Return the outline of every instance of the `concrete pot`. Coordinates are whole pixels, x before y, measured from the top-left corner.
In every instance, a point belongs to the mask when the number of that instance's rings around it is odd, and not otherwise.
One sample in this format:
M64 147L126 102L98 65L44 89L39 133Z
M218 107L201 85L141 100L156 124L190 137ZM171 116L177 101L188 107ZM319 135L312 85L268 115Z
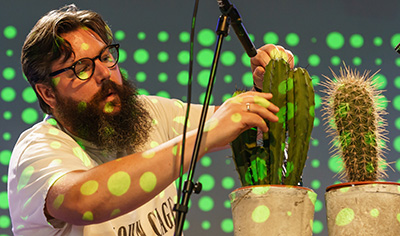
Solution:
M367 236L389 236L400 235L400 184L391 182L353 182L329 186L326 190L325 196L327 213L327 219L328 231L330 236L354 236L358 235Z
M231 204L235 236L269 235L278 236L307 236L312 235L312 227L313 225L315 202L318 195L310 189L302 187L279 185L265 185L261 186L251 186L239 188L233 191L229 196Z

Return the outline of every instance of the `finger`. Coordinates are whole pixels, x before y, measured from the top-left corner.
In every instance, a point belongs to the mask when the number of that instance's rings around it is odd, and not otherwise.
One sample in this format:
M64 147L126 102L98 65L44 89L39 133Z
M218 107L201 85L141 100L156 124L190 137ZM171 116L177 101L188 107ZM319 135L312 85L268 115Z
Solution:
M278 122L279 119L277 115L269 110L257 104L251 104L250 107L250 112L258 115L264 119L266 119L272 122Z
M261 96L255 95L254 98L254 103L262 107L266 108L271 111L275 113L277 113L279 110L279 108L275 105L272 103L267 99Z
M265 71L264 67L258 66L260 67L256 67L253 73L253 80L256 85L258 88L262 88L263 86L264 75Z

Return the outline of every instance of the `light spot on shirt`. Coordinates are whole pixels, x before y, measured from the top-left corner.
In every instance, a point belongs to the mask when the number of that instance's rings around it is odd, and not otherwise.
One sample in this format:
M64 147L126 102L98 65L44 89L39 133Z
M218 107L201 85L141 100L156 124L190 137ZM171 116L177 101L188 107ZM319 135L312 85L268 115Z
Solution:
M147 158L145 159L149 159L155 156L155 151L149 150L147 151L146 151L142 153L142 157Z
M150 146L152 147L150 148L154 148L160 145L159 144L159 143L155 141L151 141Z
M61 147L61 143L57 141L54 141L50 143L50 147L53 149L59 149Z
M19 179L19 181L17 187L17 192L18 192L28 184L32 175L34 172L34 167L30 166L28 166L23 170Z
M74 155L80 159L86 167L91 167L91 163L89 158L85 152L79 147L75 147L74 149L73 147L73 151Z
M54 135L58 135L59 134L59 130L55 128L50 128L48 131L48 133Z

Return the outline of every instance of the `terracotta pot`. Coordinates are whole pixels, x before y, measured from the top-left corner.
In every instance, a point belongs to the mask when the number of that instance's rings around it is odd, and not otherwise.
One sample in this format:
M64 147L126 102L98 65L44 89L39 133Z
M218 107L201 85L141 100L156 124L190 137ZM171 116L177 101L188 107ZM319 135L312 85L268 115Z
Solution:
M265 185L261 186L251 186L239 188L233 191L229 196L230 197L234 228L234 236L268 235L279 236L307 236L312 235L312 227L313 225L315 202L318 195L310 189L302 187L298 187L281 185Z
M326 202L328 231L330 236L344 236L349 235L353 236L358 235L366 236L370 235L377 236L389 236L400 235L400 184L391 182L350 182L329 186L326 190L325 198Z

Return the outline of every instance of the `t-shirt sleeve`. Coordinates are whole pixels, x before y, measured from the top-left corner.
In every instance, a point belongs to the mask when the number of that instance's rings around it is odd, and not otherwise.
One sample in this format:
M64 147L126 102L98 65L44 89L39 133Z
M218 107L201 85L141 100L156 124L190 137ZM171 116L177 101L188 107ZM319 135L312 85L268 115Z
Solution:
M10 162L8 188L10 213L12 217L14 230L29 231L27 227L31 228L40 227L54 227L48 224L44 211L45 202L48 190L55 182L59 178L69 172L77 170L87 170L97 165L88 156L85 152L72 138L62 131L45 122L41 122L22 134L14 148ZM59 199L63 199L61 195Z

